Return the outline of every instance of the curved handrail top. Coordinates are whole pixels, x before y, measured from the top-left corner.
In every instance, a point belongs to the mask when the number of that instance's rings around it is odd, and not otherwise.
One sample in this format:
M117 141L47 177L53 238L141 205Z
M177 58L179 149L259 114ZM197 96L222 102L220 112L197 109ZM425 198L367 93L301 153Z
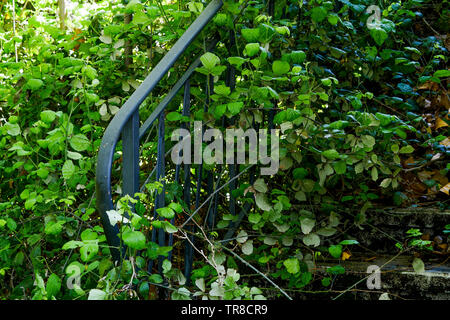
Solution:
M115 148L123 129L127 122L145 99L197 36L220 9L223 5L223 0L212 0L200 15L190 26L174 45L169 52L165 55L141 84L125 103L109 124L104 133L98 154L96 172L97 202L102 211L111 210L113 207L110 182L113 157Z
M195 71L197 67L201 64L201 55L191 64L187 70L183 75L176 83L169 92L155 109L152 113L147 119L141 127L139 133L139 139L142 139L147 131L148 131L162 111L164 111L168 104L171 102L178 92ZM206 51L209 51L213 49L219 41L220 39L214 38L209 45L207 45Z

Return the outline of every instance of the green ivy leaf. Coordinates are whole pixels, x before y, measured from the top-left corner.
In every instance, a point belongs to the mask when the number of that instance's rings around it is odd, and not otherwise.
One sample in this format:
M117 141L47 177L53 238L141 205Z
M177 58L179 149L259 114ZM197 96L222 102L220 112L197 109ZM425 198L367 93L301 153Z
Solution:
M203 54L201 58L200 59L204 67L211 72L215 66L219 64L220 62L220 61L219 57L214 54L210 52L206 52L208 53Z
M229 96L231 94L231 90L230 87L223 85L219 85L214 87L214 92L219 95L225 96Z
M402 147L399 152L399 153L404 154L408 154L414 152L414 148L410 145L408 145L403 147Z
M98 240L87 240L83 242L85 243L84 244L80 249L80 256L82 261L87 262L94 258L98 252L99 247L98 246Z
M302 180L309 174L307 170L308 169L302 168L297 168L293 170L293 175L294 179L297 179Z
M160 274L154 273L156 274L152 274L149 278L149 282L157 284L159 284L163 282L163 278L162 277Z
M388 35L386 31L382 28L378 26L370 30L370 34L376 43L380 46L381 46L388 37Z
M165 232L170 233L176 233L178 231L177 227L176 227L173 225L168 221L162 221L162 226Z
M324 20L327 16L328 15L328 11L324 7L320 6L318 7L314 7L311 11L311 16L312 20L316 22L320 22Z
M5 127L7 131L8 135L12 136L16 136L20 134L21 132L21 130L19 125L15 123L14 124L12 123L7 122L5 125Z
M302 181L303 189L301 190L308 193L313 191L316 183L314 180L308 179L306 179Z
M328 21L332 26L333 24L333 26L337 24L339 20L339 17L335 14L330 14L332 15L328 15Z
M251 213L248 215L248 219L250 223L255 224L259 223L261 220L262 216L259 214L255 213Z
M333 163L333 167L337 175L338 174L345 174L347 169L347 166L345 161L343 160L338 162Z
M94 68L90 66L87 66L82 69L82 73L88 77L89 79L93 80L97 78L98 77L98 73L97 72Z
M152 21L147 15L144 11L138 11L134 14L132 23L135 24L140 25L138 24L146 25L151 23Z
M171 112L166 115L166 119L169 121L178 121L182 119L184 117L178 112Z
M301 217L300 219L302 232L305 234L309 234L311 232L315 225L315 220L305 217Z
M243 64L249 60L241 57L230 57L226 59L230 64L236 66L238 68L240 68L242 65ZM259 44L257 50L259 51Z
M146 241L145 236L142 232L138 231L137 231L128 230L123 233L122 237L125 244L130 247L134 249L141 250L145 248Z
M267 199L264 193L257 193L255 196L255 201L258 207L264 211L269 211L273 208L272 207L267 201Z
M73 163L72 160L66 160L63 166L62 170L62 174L64 179L68 180L74 175L76 171L76 167Z
M259 43L250 43L245 46L245 54L251 57L255 56L260 51L260 47Z
M78 241L72 240L65 243L62 248L64 250L75 249L79 247L83 246L84 243L82 241Z
M240 113L244 105L244 103L242 102L235 102L227 104L227 108L233 116L234 116Z
M61 233L63 228L63 226L65 223L65 221L50 221L45 225L44 232L48 235L57 235Z
M303 241L305 245L310 246L316 247L320 245L320 238L317 234L313 233L311 233L303 237Z
M450 77L450 70L437 70L433 75L433 77L441 78L444 77Z
M272 68L273 72L277 75L282 75L288 73L290 70L290 66L288 62L279 60L277 60L273 63Z
M263 43L267 43L270 42L274 35L275 35L276 31L273 27L267 24L266 24L263 23L258 26L259 36L258 38L259 42ZM254 42L254 40L250 40L252 41L247 41L250 42Z
M259 37L259 29L253 28L247 28L241 30L242 36L248 43L257 42Z
M49 174L49 171L47 169L43 168L39 168L36 172L37 175L42 179L46 179Z
M45 110L40 113L40 117L43 122L47 123L51 123L55 120L56 116L56 113L53 111L49 110Z
M342 253L342 245L331 245L328 250L331 255L335 258L340 258Z
M179 213L183 212L183 208L181 204L174 202L173 202L169 204L169 207L175 211L175 212Z
M283 264L286 268L289 273L292 274L297 274L299 271L300 273L300 267L299 260L296 258L289 258L284 261Z
M88 300L105 300L107 295L107 294L105 291L97 289L91 289L88 296Z
M330 227L324 227L326 228L322 228L316 231L316 233L322 236L324 236L326 237L334 235L337 231L337 229Z
M75 160L78 160L82 158L83 157L80 153L69 151L67 151L67 154L68 158Z
M61 278L57 275L53 273L52 273L48 279L47 282L46 286L47 298L50 299L58 294L61 288L61 284L62 282Z
M336 265L336 266L331 267L327 269L327 272L334 275L343 274L345 273L345 268L340 265Z
M306 54L304 51L298 50L300 51L293 51L290 53L290 57L291 61L295 64L300 64L304 62L306 58Z
M249 255L253 253L253 241L251 240L247 240L242 246L242 251L245 255Z
M169 260L165 259L162 264L163 273L167 273L168 272L172 269L172 264Z
M227 109L227 105L225 104L221 104L223 105L218 105L215 107L213 112L214 116L216 119L220 119L225 113Z
M392 180L391 178L387 178L383 180L380 184L381 187L385 188L389 187L390 183L391 185Z
M34 91L40 89L44 84L42 80L38 79L29 79L26 84L27 88L28 88Z
M266 183L265 184L264 179L260 178L256 180L253 186L257 192L266 193L268 190Z
M175 214L174 210L168 207L164 207L156 210L157 213L161 216L167 219L172 219L175 215Z
M328 159L333 160L334 160L340 157L340 154L334 149L330 149L328 150L324 151L323 150L322 155Z
M369 135L363 135L361 138L361 139L363 143L366 147L373 148L376 142L374 137Z
M89 140L85 135L81 134L78 134L74 136L69 141L71 146L74 150L79 152L87 150L90 145L90 141Z
M379 176L378 175L378 169L374 166L373 168L372 166L371 173L371 177L373 181L377 181Z
M356 245L360 243L356 240L348 239L349 240L344 240L339 243L339 245Z

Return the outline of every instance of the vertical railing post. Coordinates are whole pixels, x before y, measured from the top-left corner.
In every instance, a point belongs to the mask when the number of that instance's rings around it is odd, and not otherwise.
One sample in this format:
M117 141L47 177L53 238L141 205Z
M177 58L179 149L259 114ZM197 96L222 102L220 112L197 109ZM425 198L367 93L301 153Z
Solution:
M156 195L155 210L161 208L165 206L165 148L165 116L164 112L161 112L158 122L158 139L157 156L157 160L156 181L161 182L163 186L161 192ZM166 238L164 229L160 228L158 231L158 242L159 246L166 246ZM158 269L161 273L162 268L162 264L165 256L158 256ZM159 217L160 221L164 218Z
M268 8L268 12L269 16L274 16L275 8L275 0L267 0L269 1Z
M214 77L208 74L206 84L206 100L205 107L204 111L207 112L210 106L211 96L214 91ZM206 222L209 228L212 229L214 225L215 219L214 204L215 196L210 201L208 205L208 209L206 217ZM206 191L208 195L213 193L214 189L214 179L212 170L207 170L207 186Z
M188 232L187 236L189 237L189 241L185 239L185 266L184 273L188 286L190 283L190 278L192 270L194 250L192 245L194 242L194 236L189 233L193 231L193 227L187 224L186 229ZM191 175L190 171L191 167L189 163L184 163L184 169L183 200L187 207L187 212L190 212L191 202ZM184 88L183 107L183 116L190 117L190 87L190 79L188 79L185 84ZM189 130L190 128L190 123L183 123L182 126L184 129Z
M111 176L115 149L120 138L122 139L122 195L134 196L139 190L139 142L141 129L141 138L154 121L159 118L156 180L163 184L163 191L155 196L155 210L165 206L165 118L164 111L167 105L173 97L166 103L159 104L141 128L139 128L139 107L177 60L220 9L223 5L223 0L211 0L209 4L201 14L174 45L168 54L164 56L142 83L126 102L112 120L106 129L99 151L97 162L96 179L97 207L101 217L108 244L113 247L111 252L115 261L122 259L117 249L120 244L118 225L111 225L107 212L114 208L111 187ZM185 165L185 191L184 198L187 204L191 203L190 184L190 165ZM151 241L158 242L160 246L165 246L167 242L164 230L153 228ZM158 268L160 272L164 257L160 256L158 260ZM199 193L201 188L202 168L200 165L199 176L200 181L198 189ZM148 271L153 272L153 260L148 263ZM187 71L189 77L200 62ZM190 100L189 89L184 93L188 95L185 101ZM162 219L155 211L154 219ZM188 115L190 105L185 103ZM211 48L217 44L218 40L214 38L214 43ZM198 208L199 197L196 202ZM178 176L181 171L178 167ZM185 85L189 88L189 82Z
M137 110L130 118L124 128L122 135L122 147L123 153L122 174L123 180L122 195L130 195L132 198L139 190L139 114Z
M235 90L236 84L236 70L234 66L230 64L227 69L226 80L226 84L230 89L232 93ZM229 206L230 212L233 216L236 215L236 200L232 193L237 187L237 181L233 180L229 186L230 202ZM236 39L234 31L230 29L229 36L229 56L233 56L232 49L236 50ZM235 164L229 164L229 178L232 179L238 174L239 167ZM235 124L236 120L234 116L231 120L231 124Z

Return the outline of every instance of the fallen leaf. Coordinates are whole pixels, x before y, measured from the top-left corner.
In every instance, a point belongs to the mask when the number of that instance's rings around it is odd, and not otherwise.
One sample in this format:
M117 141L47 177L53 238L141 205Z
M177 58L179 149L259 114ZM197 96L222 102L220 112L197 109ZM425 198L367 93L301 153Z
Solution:
M412 167L416 166L416 160L412 157L410 157L405 160L404 161L404 167Z
M434 82L430 81L427 81L418 88L418 89L425 90L430 90L437 91L438 87L438 84Z
M379 300L391 300L388 293L384 293L380 295Z
M436 120L435 127L435 129L438 129L442 127L447 127L448 125L445 121L438 117Z
M448 183L448 184L441 188L440 191L448 195L450 195L449 192L450 194L450 183Z
M429 171L422 171L417 174L420 180L422 181L429 180L431 177L433 173Z
M349 252L345 251L342 253L342 255L341 259L344 261L350 258L351 256L351 254Z
M450 145L450 139L448 136L447 138L441 141L440 144L446 147L449 147Z
M440 153L438 153L434 155L430 161L432 161L432 162L437 160L443 155Z
M448 99L447 92L445 91L443 91L440 96L441 101L441 105L445 107L445 108L449 108L450 106L450 100ZM448 119L448 116L446 116L446 119Z
M433 180L438 181L440 185L444 186L448 184L449 181L448 180L447 176L443 175L438 171L440 170L435 170L435 174L432 177Z
M423 234L421 237L421 239L425 241L429 241L430 239L430 234L426 233L428 234Z

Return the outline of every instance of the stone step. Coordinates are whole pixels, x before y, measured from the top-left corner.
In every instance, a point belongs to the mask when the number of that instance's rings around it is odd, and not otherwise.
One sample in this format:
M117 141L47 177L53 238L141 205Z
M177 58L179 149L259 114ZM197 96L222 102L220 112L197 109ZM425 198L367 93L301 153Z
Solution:
M348 289L350 289L341 298L347 299L352 298L357 294L359 299L379 299L384 292L383 297L386 297L386 292L390 299L421 299L446 300L450 299L450 266L448 257L443 257L425 262L425 272L420 273L416 273L412 267L413 255L402 255L398 256L384 255L380 255L371 257L362 254L354 253L349 259L344 261L328 260L316 261L316 271L318 276L322 276L329 275L328 269L338 264L345 268L345 274L335 275L330 289L335 293L331 296L336 296ZM377 285L376 277L379 276L379 285Z
M366 222L359 227L355 225L348 227L345 232L345 237L358 240L361 245L377 253L384 253L388 254L393 253L397 242L403 243L408 240L406 232L410 229L415 228L420 230L424 235L424 239L433 241L437 236L441 246L436 250L449 253L450 246L448 234L443 233L444 227L450 223L450 210L443 211L432 208L376 208L366 212Z

